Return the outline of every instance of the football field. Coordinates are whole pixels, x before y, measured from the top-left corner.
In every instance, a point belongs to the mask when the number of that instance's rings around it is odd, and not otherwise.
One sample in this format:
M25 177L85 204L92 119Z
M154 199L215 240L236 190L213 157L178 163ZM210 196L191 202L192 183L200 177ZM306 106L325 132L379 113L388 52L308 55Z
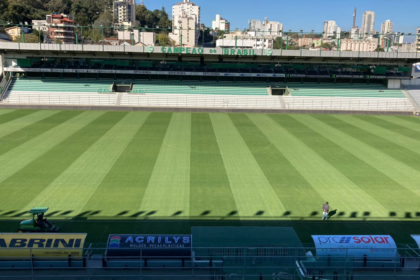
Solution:
M294 226L304 242L310 234L335 233L398 234L397 241L404 242L409 239L409 234L419 234L420 206L420 118L396 116L315 115L127 112L36 110L15 110L1 109L0 114L0 231L15 231L20 221L29 217L26 212L35 206L50 206L49 217L65 231L80 231L103 236L109 233L139 232L154 233L176 233L185 231L193 224L245 225L250 224ZM333 211L329 222L321 221L322 206L328 200Z

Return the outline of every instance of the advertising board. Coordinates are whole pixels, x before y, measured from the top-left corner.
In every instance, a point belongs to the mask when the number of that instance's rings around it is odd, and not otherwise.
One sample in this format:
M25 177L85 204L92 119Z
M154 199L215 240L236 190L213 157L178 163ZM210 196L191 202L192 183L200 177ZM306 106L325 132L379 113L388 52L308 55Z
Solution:
M151 256L191 256L192 242L192 235L149 235L133 234L135 235L127 234L111 234L108 239L107 248L107 256L139 256L137 257L144 256L144 257Z
M317 256L336 256L362 258L366 255L368 257L383 260L391 260L396 258L397 254L397 247L395 242L391 236L387 235L312 235L312 237L316 247L316 252Z
M0 257L28 257L32 254L36 257L67 257L69 254L73 257L81 257L83 253L83 247L87 234L47 233L0 233Z

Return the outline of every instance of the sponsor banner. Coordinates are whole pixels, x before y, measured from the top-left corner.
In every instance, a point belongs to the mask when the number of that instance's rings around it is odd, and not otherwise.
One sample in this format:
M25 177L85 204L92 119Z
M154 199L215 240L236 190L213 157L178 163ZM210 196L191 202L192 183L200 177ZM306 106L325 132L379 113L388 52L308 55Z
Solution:
M331 75L306 75L307 78L331 78Z
M52 72L52 69L48 68L39 68L38 71L33 71L36 72ZM32 69L35 70L37 69Z
M115 73L115 70L96 70L100 73Z
M285 76L290 77L301 78L305 78L306 76L306 74L288 74Z
M362 75L335 75L336 78L349 78L358 79L362 79L365 77Z
M414 239L420 249L420 233L419 235L415 234L414 234L410 236Z
M99 70L97 69L87 69L87 73L99 73Z
M115 70L115 73L120 74L133 74L136 72L133 70Z
M63 71L63 69L51 69L51 73L52 72L62 73Z
M77 73L88 73L88 69L77 69Z
M369 75L365 77L369 78L367 79L385 79L388 77L384 76L373 75Z
M75 73L78 71L75 69L63 69L63 72L66 73Z
M68 257L69 254L73 257L82 257L84 244L87 234L45 233L0 233L0 257L30 257L32 253L36 257L46 257L50 258L59 257Z
M315 244L317 256L351 256L357 258L363 258L365 254L368 258L375 258L383 260L395 259L397 255L397 247L395 242L391 236L387 235L311 235Z
M111 234L108 239L107 250L107 256L191 256L192 242L192 235L143 235L137 234L133 235L127 234Z

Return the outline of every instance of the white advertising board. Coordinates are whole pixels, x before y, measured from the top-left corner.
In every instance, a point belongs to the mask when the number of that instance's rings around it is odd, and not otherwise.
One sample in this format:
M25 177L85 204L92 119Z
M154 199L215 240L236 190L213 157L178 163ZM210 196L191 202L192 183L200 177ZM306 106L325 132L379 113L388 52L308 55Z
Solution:
M390 235L312 235L312 237L316 247L316 252L317 256L334 256L362 258L366 255L369 258L384 260L391 260L396 258L397 254L397 247L395 242Z

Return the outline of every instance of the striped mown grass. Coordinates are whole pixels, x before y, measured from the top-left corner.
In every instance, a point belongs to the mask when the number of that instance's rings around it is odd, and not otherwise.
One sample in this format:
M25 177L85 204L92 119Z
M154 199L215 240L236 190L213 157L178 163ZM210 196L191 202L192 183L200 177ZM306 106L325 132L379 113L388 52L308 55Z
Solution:
M303 240L312 233L378 233L386 228L398 235L397 240L405 242L410 234L418 233L420 214L418 203L420 195L420 118L392 116L302 115L175 113L36 110L0 110L0 231L15 231L20 220L27 217L27 211L34 206L50 206L50 218L62 225L63 231L86 231L99 237L114 230L120 233L136 230L151 233L177 233L189 231L190 225L278 225L295 226ZM327 224L320 221L321 207L328 200L336 213ZM119 222L127 227L117 231Z

